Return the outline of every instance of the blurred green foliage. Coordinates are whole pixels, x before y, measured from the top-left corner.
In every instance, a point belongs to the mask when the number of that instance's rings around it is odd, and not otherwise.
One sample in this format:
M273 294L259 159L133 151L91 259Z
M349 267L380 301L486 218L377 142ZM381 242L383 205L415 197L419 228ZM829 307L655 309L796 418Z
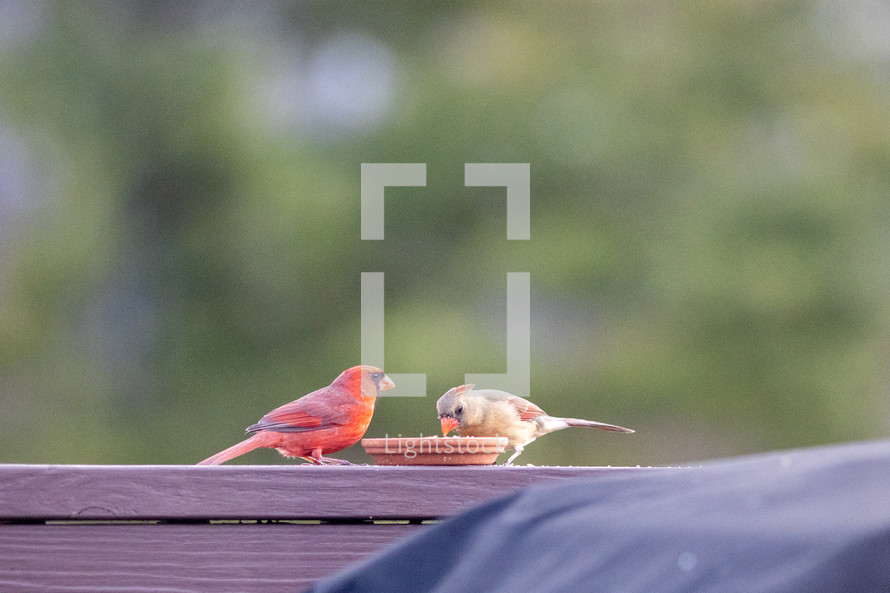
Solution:
M890 314L890 52L877 34L890 24L890 10L871 2L682 3L288 2L35 2L3 0L0 5L0 189L0 463L193 463L239 440L242 429L279 404L327 384L359 359L360 273L386 273L386 363L391 373L427 373L427 398L382 398L368 436L435 434L435 398L470 373L505 372L505 272L529 271L532 284L532 389L531 398L551 413L596 419L638 429L632 437L570 429L538 441L521 458L535 464L656 464L886 435L890 425L887 361ZM462 186L466 162L529 162L532 182L531 241L506 241L503 190ZM360 166L364 162L427 162L427 187L387 189L385 242L360 241ZM262 450L241 463L284 463L276 453ZM339 455L359 463L370 460L357 446Z

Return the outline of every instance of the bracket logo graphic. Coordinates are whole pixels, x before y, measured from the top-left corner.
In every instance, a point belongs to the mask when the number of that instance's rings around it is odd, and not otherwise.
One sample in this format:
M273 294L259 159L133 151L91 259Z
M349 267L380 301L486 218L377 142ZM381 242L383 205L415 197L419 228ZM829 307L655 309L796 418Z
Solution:
M526 272L507 272L506 322L506 374L465 374L464 383L473 383L486 388L497 388L528 397L530 388L530 274ZM530 240L530 165L526 163L465 163L465 186L506 187L506 212L507 240ZM384 192L386 187L426 187L426 163L362 163L361 168L361 240L384 240ZM361 363L386 368L384 364L384 272L362 272L361 277ZM426 396L426 374L388 374L397 386L381 395L404 396Z

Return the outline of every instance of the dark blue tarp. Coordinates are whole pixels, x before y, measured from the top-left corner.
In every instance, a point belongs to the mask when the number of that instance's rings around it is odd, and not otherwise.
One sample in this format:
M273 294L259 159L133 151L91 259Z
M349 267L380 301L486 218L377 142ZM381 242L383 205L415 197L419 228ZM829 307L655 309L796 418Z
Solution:
M536 486L471 510L408 538L379 556L316 583L313 593L356 591L375 593L551 593L561 592L656 593L702 592L725 593L804 593L890 592L890 440L780 452L707 463L700 467L636 472Z

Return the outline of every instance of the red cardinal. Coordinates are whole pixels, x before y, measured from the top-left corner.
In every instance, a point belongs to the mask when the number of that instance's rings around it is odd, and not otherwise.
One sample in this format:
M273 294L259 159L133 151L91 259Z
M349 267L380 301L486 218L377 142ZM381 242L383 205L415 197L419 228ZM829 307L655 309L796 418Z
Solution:
M198 465L218 465L255 449L263 447L276 449L285 457L299 457L316 464L338 464L349 465L348 461L322 456L341 450L354 444L364 435L370 423L378 393L394 387L392 380L376 367L364 365L350 368L341 373L332 384L275 409L261 418L259 422L246 428L247 432L254 434L240 443L226 449L199 463Z
M559 430L574 426L591 427L609 431L631 433L635 431L623 427L580 419L551 417L530 401L503 391L495 390L473 390L474 384L467 384L450 389L436 402L443 435L447 435L452 430L456 430L463 436L490 437L500 436L508 439L507 448L516 451L503 465L510 465L522 452L525 446L540 436Z

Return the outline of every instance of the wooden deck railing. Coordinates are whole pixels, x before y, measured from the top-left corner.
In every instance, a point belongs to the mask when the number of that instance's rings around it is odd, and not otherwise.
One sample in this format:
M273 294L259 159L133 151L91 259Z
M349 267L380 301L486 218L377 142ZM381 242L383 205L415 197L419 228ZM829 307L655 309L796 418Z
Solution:
M644 468L540 467L223 466L219 467L166 466L0 465L0 592L94 592L118 590L180 592L300 591L319 579L407 535L431 520L441 519L532 484L585 476L602 476Z

